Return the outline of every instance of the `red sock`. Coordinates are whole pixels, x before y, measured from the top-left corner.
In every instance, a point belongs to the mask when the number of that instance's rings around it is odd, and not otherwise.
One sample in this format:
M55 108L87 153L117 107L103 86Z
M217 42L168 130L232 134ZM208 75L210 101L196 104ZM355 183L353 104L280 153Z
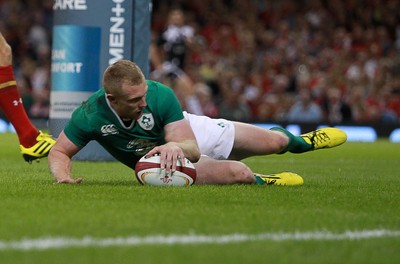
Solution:
M4 67L0 66L0 106L3 111L8 119L14 127L17 133L19 140L20 144L25 147L30 147L37 143L36 138L38 136L39 132L29 119L27 115L24 107L19 93L17 89L16 82L13 73L12 66L10 65Z

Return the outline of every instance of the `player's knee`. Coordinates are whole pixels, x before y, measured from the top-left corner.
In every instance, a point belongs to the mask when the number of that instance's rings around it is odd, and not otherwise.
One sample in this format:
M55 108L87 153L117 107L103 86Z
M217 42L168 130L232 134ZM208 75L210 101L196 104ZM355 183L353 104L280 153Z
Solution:
M1 43L0 46L0 57L4 58L2 59L4 60L11 61L12 54L12 50L10 46L6 43L2 43L0 42Z
M279 152L287 147L289 142L289 138L283 133L277 132L279 133L275 133L274 138L272 141L272 148L275 153Z
M2 43L0 46L0 52L2 56L10 56L12 51L11 52L11 47L6 43Z
M235 183L250 183L254 182L254 177L253 173L250 168L243 163L241 162L232 162L229 169L230 169L230 174L232 178L232 182Z

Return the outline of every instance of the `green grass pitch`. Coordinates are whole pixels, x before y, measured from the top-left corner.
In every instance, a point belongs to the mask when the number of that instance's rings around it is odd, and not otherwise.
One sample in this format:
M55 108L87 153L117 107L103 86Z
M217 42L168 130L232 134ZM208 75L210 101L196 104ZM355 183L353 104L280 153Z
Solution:
M246 185L221 186L161 187L142 186L136 180L133 171L116 162L75 162L73 168L74 177L83 176L84 182L79 185L55 185L47 167L47 158L32 164L25 163L19 153L18 142L16 134L0 134L0 263L194 263L400 263L400 145L381 140L375 143L347 143L337 148L300 154L271 155L244 160L254 171L266 173L292 171L302 175L305 181L304 186L290 187ZM381 230L385 235L368 235Z

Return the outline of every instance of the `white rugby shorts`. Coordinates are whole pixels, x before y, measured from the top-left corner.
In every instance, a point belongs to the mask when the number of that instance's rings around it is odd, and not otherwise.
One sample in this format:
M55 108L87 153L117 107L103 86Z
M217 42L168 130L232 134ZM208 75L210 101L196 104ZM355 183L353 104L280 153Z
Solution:
M213 119L206 116L200 116L191 114L184 111L183 113L185 117L189 122L191 127L194 132L201 154L219 160L223 160L228 158L233 148L235 132L234 125L231 121L224 119Z

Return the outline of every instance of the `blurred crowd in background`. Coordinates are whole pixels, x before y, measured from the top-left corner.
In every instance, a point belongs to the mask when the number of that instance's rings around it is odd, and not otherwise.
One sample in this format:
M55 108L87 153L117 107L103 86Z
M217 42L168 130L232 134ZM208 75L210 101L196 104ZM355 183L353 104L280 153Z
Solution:
M33 118L48 118L49 114L50 86L51 48L52 20L52 12L53 0L0 0L0 30L13 50L13 68L19 91L22 97L24 105L29 116Z
M153 0L151 59L152 70L149 78L164 82L176 91L184 109L193 113L248 122L371 123L400 123L400 0L282 0L278 1L258 0ZM52 17L53 0L0 0L0 29L14 49L14 67L18 85L30 117L47 118L49 111Z

